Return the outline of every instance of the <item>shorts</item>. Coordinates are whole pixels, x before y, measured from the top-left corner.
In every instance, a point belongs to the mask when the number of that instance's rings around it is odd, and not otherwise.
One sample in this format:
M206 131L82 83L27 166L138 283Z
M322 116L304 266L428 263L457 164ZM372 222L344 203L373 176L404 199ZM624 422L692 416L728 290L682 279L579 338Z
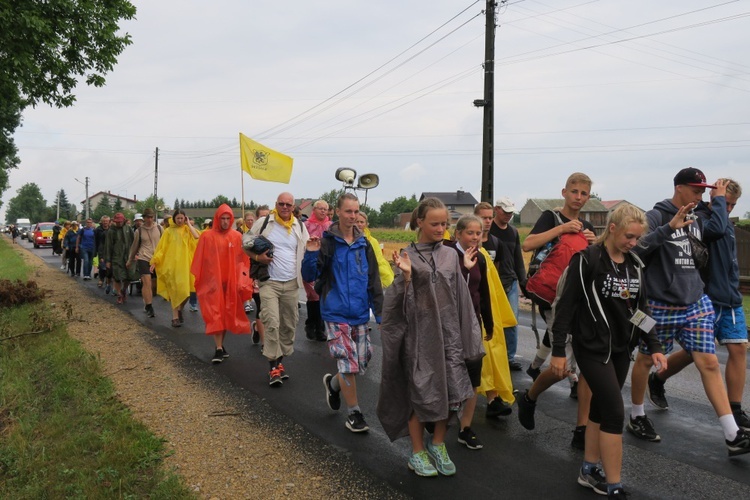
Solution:
M477 388L481 385L482 365L482 359L480 358L479 360L475 360L471 361L467 360L465 362L471 384L473 388Z
M143 260L136 260L136 267L138 274L143 275L153 275L155 274L150 271L150 262Z
M656 334L663 347L664 354L669 354L673 349L674 339L678 341L684 350L690 353L694 352L715 354L714 329L714 321L715 315L713 306L708 296L704 294L698 301L687 306L677 306L652 300L648 300L653 317L656 322ZM639 349L641 353L650 354L645 343L641 342Z
M717 306L715 310L714 332L719 344L723 345L731 343L746 343L748 340L747 327L744 311L742 306L734 308L721 306Z
M337 361L338 372L344 374L364 374L368 363L372 356L372 348L369 336L367 323L359 325L351 325L344 323L337 323L325 321L325 327L330 355Z

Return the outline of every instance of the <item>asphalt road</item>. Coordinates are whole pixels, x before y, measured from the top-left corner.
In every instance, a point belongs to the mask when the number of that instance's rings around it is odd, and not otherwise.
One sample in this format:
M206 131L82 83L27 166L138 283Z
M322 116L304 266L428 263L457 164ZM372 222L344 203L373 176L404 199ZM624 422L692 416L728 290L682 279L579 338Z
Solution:
M267 384L268 364L248 335L227 337L225 344L231 356L220 365L212 365L213 340L205 336L200 313L185 312L186 321L182 328L172 328L170 307L161 297L154 300L157 318L147 319L139 294L131 296L124 306L117 306L114 297L106 297L94 280L79 282L114 307L122 307L145 326L205 364L205 370L225 378L227 385L243 387L248 396L261 398L274 409L300 425L312 435L326 442L376 477L407 495L417 498L596 498L594 493L579 486L575 480L584 454L570 447L571 432L575 424L576 402L568 397L568 383L563 381L545 393L538 404L535 431L527 431L518 424L515 406L513 416L493 421L484 419L485 402L481 397L472 427L485 445L483 450L471 451L456 442L456 428L449 430L448 449L459 473L453 478L418 478L405 467L411 448L406 438L391 444L379 424L375 412L380 377L381 353L378 328L373 324L374 357L368 370L357 382L360 405L370 427L367 434L353 434L344 427L345 411L331 412L325 403L322 376L328 372L335 372L335 364L329 357L325 343L306 341L303 329L305 309L302 305L294 354L283 361L290 377L281 388L269 388ZM750 455L729 459L720 427L703 391L697 371L692 366L667 384L670 410L657 412L647 401L646 409L662 439L662 443L650 443L639 440L626 432L624 436L623 482L633 498L750 498ZM535 341L527 314L521 314L518 351L526 365L535 352ZM24 239L22 244L41 257L51 266L60 268L60 257L52 257L50 248L34 249ZM524 389L531 385L531 379L523 372L512 372L515 388ZM719 356L723 369L727 354L720 347ZM624 389L627 413L629 407L629 384ZM750 406L749 392L746 388L744 401Z

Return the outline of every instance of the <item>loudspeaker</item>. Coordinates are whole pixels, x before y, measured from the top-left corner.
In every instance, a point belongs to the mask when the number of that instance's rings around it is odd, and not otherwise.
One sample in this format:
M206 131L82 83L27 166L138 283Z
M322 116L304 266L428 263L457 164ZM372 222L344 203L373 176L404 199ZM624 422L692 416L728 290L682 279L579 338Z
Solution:
M377 187L379 184L379 177L375 174L363 174L359 180L358 187L364 189L371 189Z
M348 168L339 168L336 170L335 177L336 179L344 183L352 186L357 175L356 171L352 169Z

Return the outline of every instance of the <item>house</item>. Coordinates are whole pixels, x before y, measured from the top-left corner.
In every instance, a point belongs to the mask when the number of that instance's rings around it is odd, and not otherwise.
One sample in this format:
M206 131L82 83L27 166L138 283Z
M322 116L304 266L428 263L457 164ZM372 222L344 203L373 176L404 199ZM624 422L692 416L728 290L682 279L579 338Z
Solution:
M519 213L521 224L533 226L541 215L543 211L548 210L561 209L564 205L564 199L533 199L528 199L526 203ZM599 235L604 229L609 211L600 200L591 198L584 205L580 212L580 217L593 225Z
M623 204L626 203L632 204L633 203L626 201L628 200L610 200L606 201L602 200L601 203L610 213L618 207Z
M456 214L458 214L458 218L462 215L473 214L474 207L479 202L472 194L458 189L456 192L423 192L419 199L420 202L427 197L433 197L442 201L446 206L449 212L455 212L452 217Z
M109 200L110 206L114 206L115 200L119 199L123 210L135 210L136 198L137 197L129 198L113 194L109 191L105 192L101 191L81 201L82 206L85 207L88 199L92 212L97 207L102 198L106 196Z

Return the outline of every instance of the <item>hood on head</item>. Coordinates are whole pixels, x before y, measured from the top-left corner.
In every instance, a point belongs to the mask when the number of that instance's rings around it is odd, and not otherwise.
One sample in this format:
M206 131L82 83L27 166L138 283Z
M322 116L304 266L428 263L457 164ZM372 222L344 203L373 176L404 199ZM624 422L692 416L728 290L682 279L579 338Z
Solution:
M212 230L221 232L225 232L230 230L234 230L234 221L235 219L231 208L226 204L221 204L217 209L214 215L213 220ZM229 214L230 218L230 222L229 227L226 231L222 231L221 226L220 219L224 214Z

